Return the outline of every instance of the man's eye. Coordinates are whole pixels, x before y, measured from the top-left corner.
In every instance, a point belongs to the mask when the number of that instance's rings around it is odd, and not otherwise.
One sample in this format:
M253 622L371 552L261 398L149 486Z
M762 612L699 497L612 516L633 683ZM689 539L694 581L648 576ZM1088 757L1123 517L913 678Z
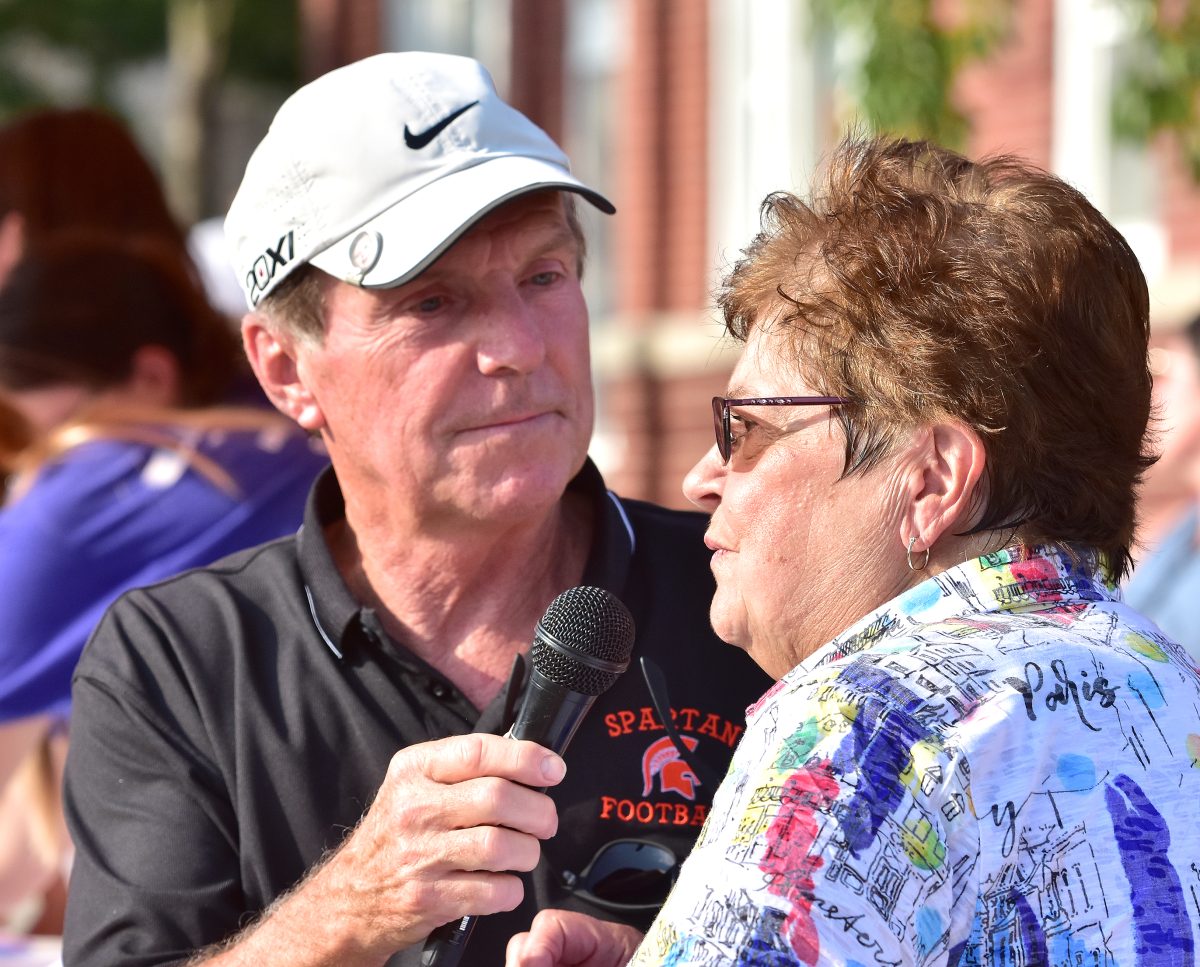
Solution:
M417 311L423 314L433 313L444 307L446 301L444 297L440 296L432 296L419 301L416 306Z
M556 271L546 271L537 273L530 277L529 282L536 286L547 286L553 284L561 275Z

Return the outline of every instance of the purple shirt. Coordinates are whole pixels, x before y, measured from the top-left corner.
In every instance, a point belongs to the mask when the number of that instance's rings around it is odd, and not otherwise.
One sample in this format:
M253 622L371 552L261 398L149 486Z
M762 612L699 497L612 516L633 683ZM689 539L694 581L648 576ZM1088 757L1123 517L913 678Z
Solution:
M305 499L312 480L327 461L319 442L274 425L263 431L214 429L173 431L173 435L228 474L233 491L189 463L177 450L109 438L77 446L49 463L24 495L0 511L0 723L42 712L65 718L70 710L70 675L92 630L109 604L125 591L213 561L235 551L294 532L302 520Z

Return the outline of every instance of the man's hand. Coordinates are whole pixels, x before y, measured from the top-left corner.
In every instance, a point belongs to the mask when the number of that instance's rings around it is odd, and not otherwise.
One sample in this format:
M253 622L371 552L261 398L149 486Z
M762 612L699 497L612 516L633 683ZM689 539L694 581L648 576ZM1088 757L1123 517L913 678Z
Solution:
M422 941L434 928L468 914L483 915L513 909L522 901L523 884L511 871L526 872L537 866L541 840L556 834L558 822L553 800L536 789L560 783L566 769L561 758L535 743L473 733L408 747L394 756L373 804L341 847L263 918L256 929L207 963L260 965L278 962L269 957L288 951L289 963L381 964L393 951Z
M544 910L535 916L529 932L515 935L508 943L506 954L506 967L621 967L629 961L642 938L641 933L629 926L599 920L584 914L560 910Z

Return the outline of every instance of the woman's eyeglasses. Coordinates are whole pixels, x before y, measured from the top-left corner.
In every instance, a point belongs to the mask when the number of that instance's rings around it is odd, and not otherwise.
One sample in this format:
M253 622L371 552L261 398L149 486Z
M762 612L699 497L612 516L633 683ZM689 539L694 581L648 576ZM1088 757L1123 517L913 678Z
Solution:
M562 884L575 894L604 909L612 911L655 910L664 902L678 873L678 860L670 849L660 844L641 839L619 839L606 844L599 849L580 873L562 872Z
M733 451L730 408L734 406L770 406L791 405L798 406L847 404L853 402L850 398L837 396L799 396L737 399L714 396L712 400L715 433L718 450L724 463L728 463Z

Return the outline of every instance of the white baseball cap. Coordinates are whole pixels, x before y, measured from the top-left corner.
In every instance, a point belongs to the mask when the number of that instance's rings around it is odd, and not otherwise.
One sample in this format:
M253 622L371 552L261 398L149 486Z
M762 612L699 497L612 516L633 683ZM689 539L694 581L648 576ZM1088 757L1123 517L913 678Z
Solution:
M301 264L310 263L341 280L369 288L395 287L415 277L456 241L480 217L513 197L543 188L577 192L606 214L616 210L609 200L571 175L567 157L546 133L499 97L487 69L471 58L436 53L402 52L376 55L335 70L299 89L281 106L266 135L252 155L225 222L225 234L236 275L251 309Z

